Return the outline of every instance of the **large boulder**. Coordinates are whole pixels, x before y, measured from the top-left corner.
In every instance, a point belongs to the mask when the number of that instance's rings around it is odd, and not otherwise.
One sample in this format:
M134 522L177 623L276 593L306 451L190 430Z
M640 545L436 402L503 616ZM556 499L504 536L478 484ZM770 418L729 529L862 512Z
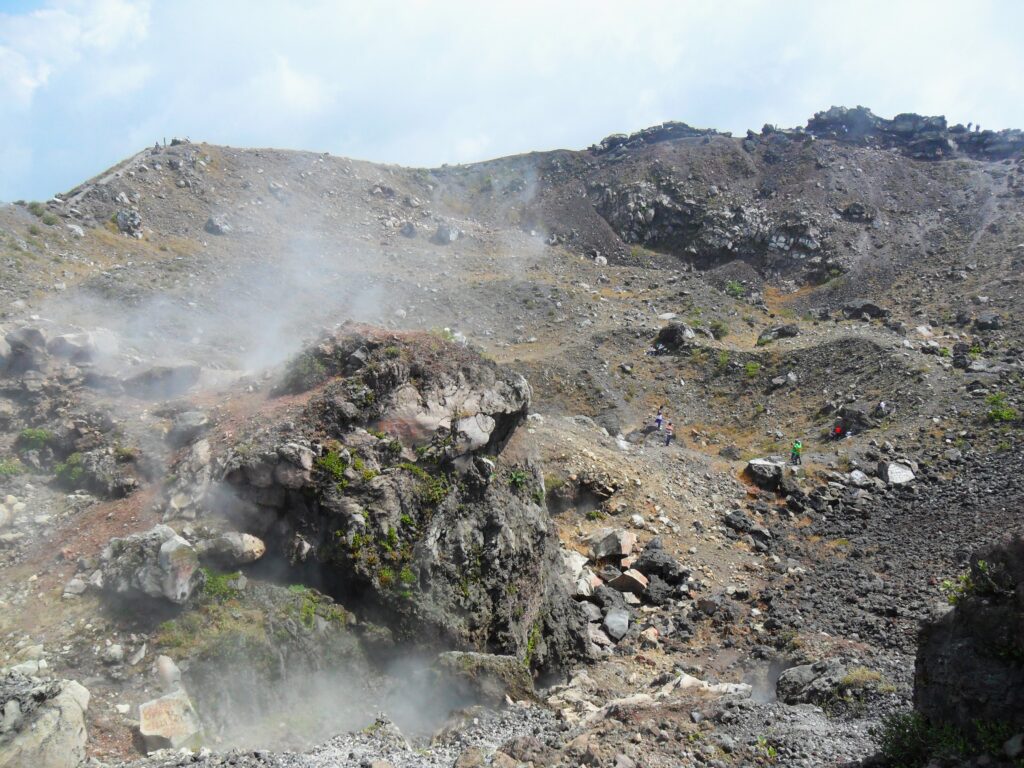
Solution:
M659 331L658 335L655 341L655 348L671 351L677 351L688 346L689 342L693 341L696 337L696 332L688 325L681 323L671 323Z
M76 768L85 758L86 734L84 714L88 707L90 696L89 691L77 682L64 680L43 682L12 671L0 681L0 768Z
M202 744L202 726L198 715L186 691L179 689L153 700L141 704L139 708L139 731L147 750L151 751L168 748L176 749L185 747L197 749Z
M159 656L156 663L164 694L184 689L206 732L228 740L233 733L251 734L252 722L274 728L282 712L289 712L289 725L302 728L302 740L321 741L334 735L352 721L352 709L364 708L379 680L367 655L372 652L385 664L396 652L387 629L363 621L318 590L295 585L287 587L249 579L237 574L212 574L210 582L190 606L162 624L153 642L173 658ZM343 682L345 696L339 699L337 686ZM189 714L183 705L178 712Z
M854 299L845 303L842 308L844 314L849 318L857 319L867 317L872 319L888 317L890 313L889 310L880 306L871 300L870 299Z
M955 607L938 620L925 624L920 631L915 670L914 707L932 724L950 726L970 736L978 723L1003 724L1015 732L1024 731L1024 539L1019 536L972 556L969 575L952 589L951 599L955 601Z
M266 544L260 539L250 534L233 531L228 531L200 540L195 547L197 554L201 560L223 568L231 568L252 563L261 558L266 553Z
M767 490L775 490L781 481L784 473L785 465L783 461L772 458L756 458L749 461L746 468L746 473L756 485Z
M0 367L11 370L15 373L22 373L29 370L39 370L45 367L47 355L46 348L48 337L43 330L35 326L23 326L10 331L5 335L2 352L4 359Z
M1002 316L996 312L985 312L978 315L974 323L976 328L983 331L992 330L1000 330L1003 326Z
M774 326L766 329L759 334L757 341L757 346L762 346L778 339L783 338L792 338L798 336L800 331L798 324L787 324L780 326Z
M116 354L118 347L117 337L109 331L102 330L61 334L50 339L46 346L47 351L53 356L67 359L75 363L90 362L97 358Z
M677 560L665 551L660 537L654 537L644 548L632 566L649 578L655 575L670 585L677 585L686 579L691 574Z
M116 225L121 233L133 237L141 239L143 235L142 228L143 224L141 216L138 211L131 209L122 209L116 212L114 219Z
M637 537L635 533L621 529L604 528L599 530L592 535L590 541L590 550L593 560L600 560L608 558L614 558L619 559L630 555L637 541Z
M172 472L175 478L164 494L164 515L197 518L228 516L232 528L260 537L274 555L285 558L297 569L315 569L343 603L351 595L373 615L383 618L398 640L513 655L534 668L552 668L586 654L586 618L571 596L574 582L559 552L558 538L544 503L543 471L527 458L532 452L527 433L519 429L529 409L530 387L520 375L482 359L475 351L430 334L390 334L362 329L347 329L322 339L291 363L279 391L302 395L305 403L278 422L264 421L251 431L199 440Z
M779 675L776 685L777 697L786 704L826 704L834 699L843 679L847 673L847 667L839 659L829 659L807 664L795 666L785 670Z
M214 215L209 217L204 226L204 230L209 233L219 236L223 236L228 234L233 230L227 219L224 215Z
M909 483L915 479L915 475L911 467L899 462L882 461L878 463L877 470L878 477L886 483L890 485L901 485Z
M203 583L205 577L199 566L198 556L191 544L166 525L158 525L149 531L111 540L102 553L100 566L103 586L108 593L130 596L145 596L165 599L176 604L186 603Z

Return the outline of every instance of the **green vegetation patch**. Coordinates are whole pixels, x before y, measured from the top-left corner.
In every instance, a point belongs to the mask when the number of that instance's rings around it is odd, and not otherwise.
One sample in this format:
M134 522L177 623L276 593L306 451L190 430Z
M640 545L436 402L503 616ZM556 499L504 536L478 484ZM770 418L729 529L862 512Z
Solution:
M1003 744L1018 730L1008 723L974 720L970 734L950 724L937 724L929 722L918 712L894 714L885 719L882 726L873 734L878 738L882 754L890 768L923 768L937 760L944 764L948 761L960 762L964 759L983 753L992 756L1003 757ZM1014 764L1024 767L1024 759L1018 759Z
M322 361L312 352L306 351L296 356L288 365L282 384L284 390L290 392L304 392L317 386L328 379L328 371Z
M57 480L63 485L71 487L76 487L83 478L85 474L84 459L81 453L75 452L68 456L66 460L57 464L54 469Z
M13 458L11 459L0 459L0 477L10 477L18 475L24 472L24 467L18 460Z
M40 450L48 445L54 438L53 433L45 429L35 428L23 429L19 434L16 442L19 449L23 451L36 450Z
M206 568L202 568L205 578L203 589L203 597L208 600L222 602L236 597L241 593L234 585L241 576L241 572L222 573Z
M708 327L715 339L718 340L725 338L729 333L730 329L727 323L719 319L715 319L710 322Z
M1019 416L1018 411L1008 403L1006 394L1002 392L998 392L991 395L986 398L986 403L989 407L986 413L986 419L992 423L1012 422L1017 420Z

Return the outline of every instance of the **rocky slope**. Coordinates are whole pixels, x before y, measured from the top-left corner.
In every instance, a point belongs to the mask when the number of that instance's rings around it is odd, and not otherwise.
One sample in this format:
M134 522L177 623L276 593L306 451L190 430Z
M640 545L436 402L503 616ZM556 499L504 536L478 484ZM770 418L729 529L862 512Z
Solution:
M974 551L1019 531L1021 391L1020 268L1024 253L1024 143L1019 132L974 131L936 118L831 108L795 131L766 126L741 138L673 123L605 140L583 152L555 151L440 169L402 169L307 153L237 149L185 142L149 149L48 203L0 207L0 607L4 757L41 749L49 731L71 765L82 753L102 765L571 765L838 765L897 747L896 729L915 700L936 702L922 717L941 723L956 703L943 650L958 642L966 671L984 651L963 616L1008 610L979 592L919 638L919 624L947 611L947 582L981 583ZM76 710L53 703L79 683L91 694ZM785 466L791 440L804 442L803 466ZM205 745L198 757L140 751ZM980 559L1016 568L1015 549ZM652 423L658 408L672 421L674 440Z

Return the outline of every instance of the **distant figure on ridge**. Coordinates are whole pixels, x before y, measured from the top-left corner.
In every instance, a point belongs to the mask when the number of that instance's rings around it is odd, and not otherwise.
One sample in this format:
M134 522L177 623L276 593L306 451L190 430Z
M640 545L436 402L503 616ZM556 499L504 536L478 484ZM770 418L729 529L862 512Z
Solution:
M674 438L674 428L673 423L670 419L665 426L665 446L668 446Z
M663 426L664 421L663 410L663 406L658 408L658 410L656 415L654 419L654 424L657 431L661 431Z

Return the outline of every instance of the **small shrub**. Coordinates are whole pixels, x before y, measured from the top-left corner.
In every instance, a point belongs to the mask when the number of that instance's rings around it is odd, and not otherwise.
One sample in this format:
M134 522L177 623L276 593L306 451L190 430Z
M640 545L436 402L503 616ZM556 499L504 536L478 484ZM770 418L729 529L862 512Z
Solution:
M83 478L85 471L83 464L83 455L75 451L63 462L58 463L55 467L55 474L58 481L63 485L71 487L76 487Z
M377 576L379 585L383 588L389 588L395 584L395 576L393 570L388 567L383 567L378 571Z
M937 725L929 723L919 713L899 713L884 719L879 736L882 755L892 768L923 768L934 756L943 759L956 759L967 755L970 750L970 742L959 730L950 725Z
M416 582L416 576L409 566L404 566L399 573L399 581L406 586L410 586Z
M48 445L53 439L54 435L49 430L34 428L30 428L21 431L18 436L17 441L18 447L23 451L36 450L40 450Z
M728 324L721 320L716 319L709 322L709 329L716 340L724 339L728 334L730 330Z
M736 298L742 297L745 293L746 290L742 283L734 280L730 280L727 285L725 291L730 296Z
M745 375L750 378L754 378L759 374L761 367L760 363L755 361L751 361L746 363L744 367Z
M939 588L950 605L955 605L965 597L971 594L974 589L974 584L970 572L966 572L958 576L955 580L945 579L940 583Z
M758 736L756 751L770 762L775 762L778 756L777 749L771 744L767 740L764 736Z
M42 234L42 230L35 224L31 224L28 228L28 232L30 235L38 237Z
M284 391L295 392L302 392L313 388L324 382L328 376L325 366L313 353L307 351L300 354L292 360L288 366L283 382Z
M528 477L525 471L516 469L509 473L509 486L517 490L525 486Z
M348 465L344 458L340 455L338 451L332 450L317 460L316 465L331 476L336 481L340 481L344 479L344 474Z
M716 365L719 369L723 370L729 366L730 361L730 357L728 351L723 350L718 353L716 360Z
M848 689L860 690L881 684L884 680L883 676L880 672L861 666L850 668L847 673L840 681L840 687Z
M28 211L34 215L38 217L42 216L46 210L44 204L38 201L31 201L27 206Z
M15 459L5 459L0 461L0 477L11 477L22 473L24 469L20 462Z
M118 444L115 446L114 451L115 457L118 462L127 463L134 461L136 458L136 451L132 448Z
M227 573L220 573L207 568L201 568L206 577L203 589L203 596L211 601L222 602L237 597L240 592L232 586L232 582L240 577L241 572Z
M986 398L986 403L990 406L985 416L989 422L996 423L1015 421L1018 417L1018 411L1007 402L1005 393L999 392L991 395Z
M401 351L399 347L395 346L386 346L383 351L385 357L392 358L396 358L401 355Z
M43 223L48 226L52 226L56 225L59 221L59 217L52 213L47 212L42 215L41 219Z

